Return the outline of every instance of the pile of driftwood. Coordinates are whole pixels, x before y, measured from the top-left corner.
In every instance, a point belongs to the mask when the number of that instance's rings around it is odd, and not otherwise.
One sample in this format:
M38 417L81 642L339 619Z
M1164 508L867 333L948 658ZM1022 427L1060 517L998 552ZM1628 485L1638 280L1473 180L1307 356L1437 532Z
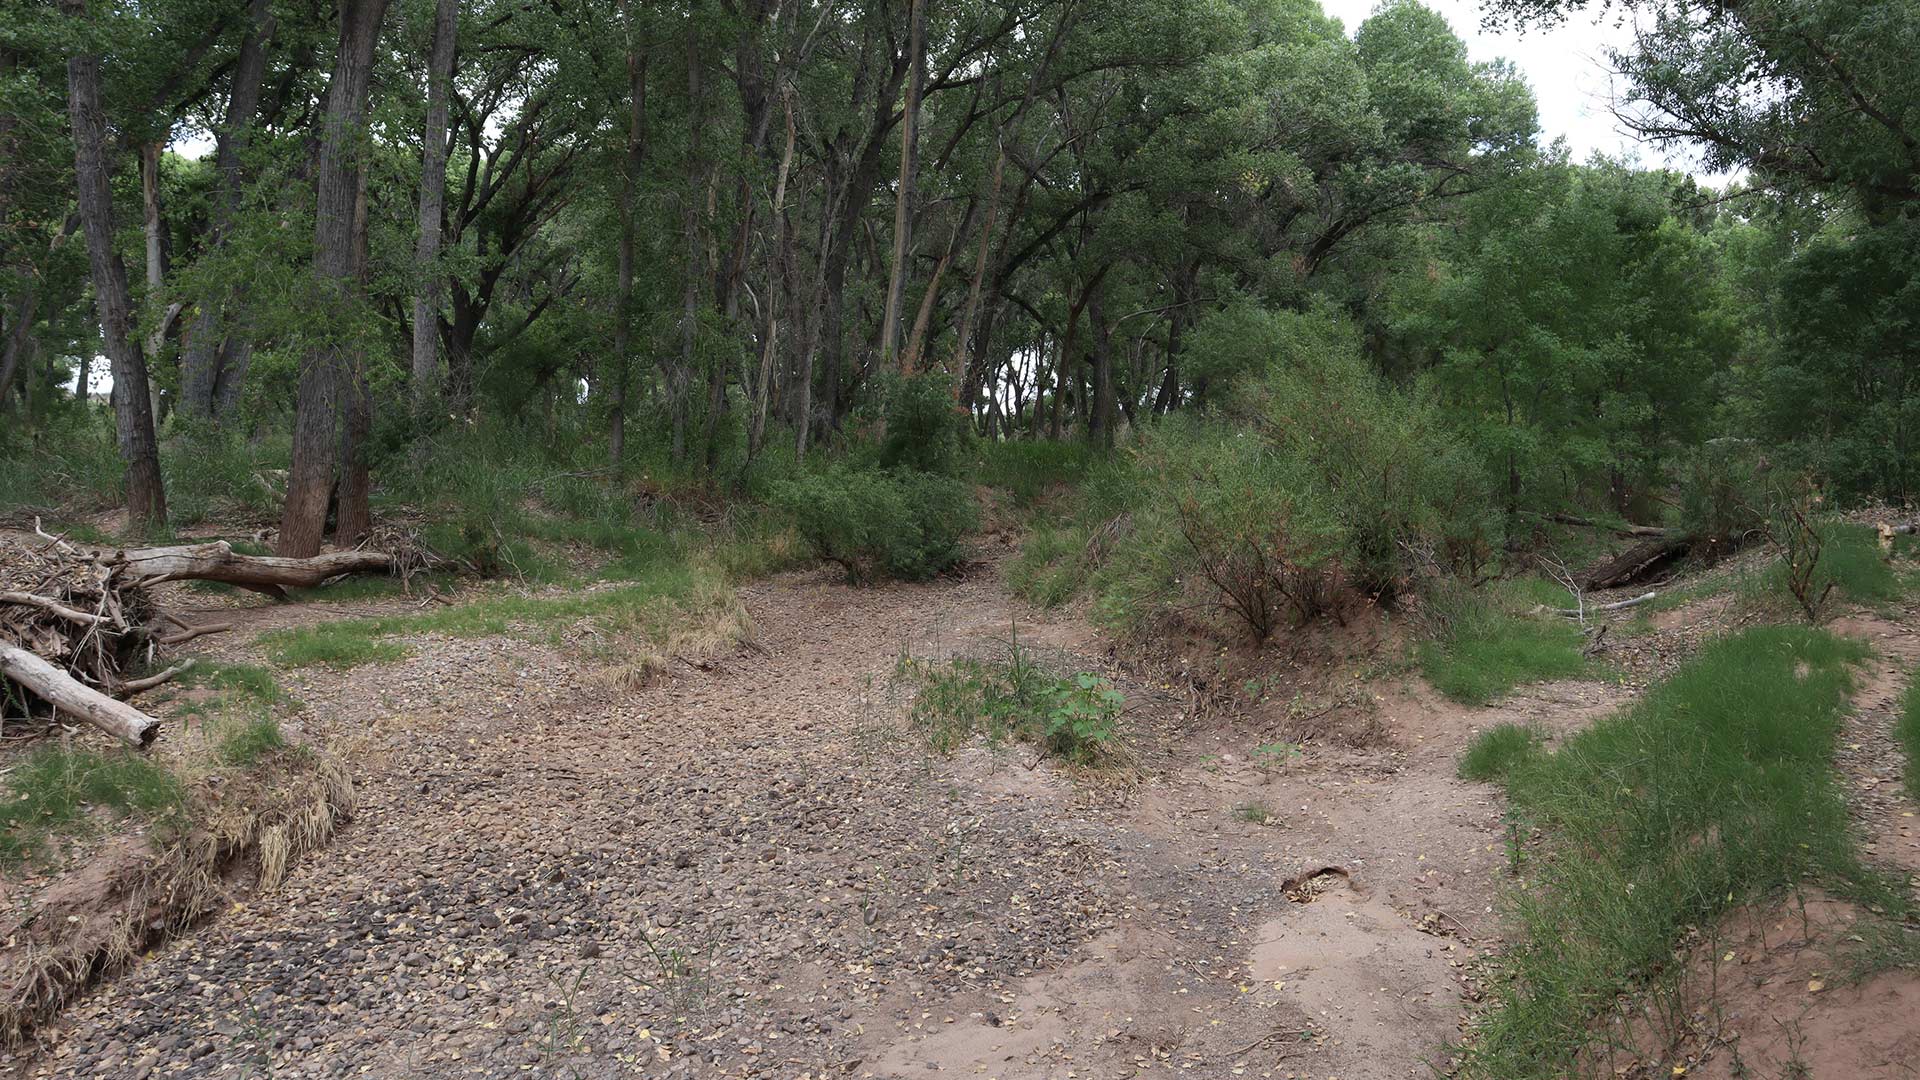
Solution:
M288 587L313 587L346 573L389 570L394 560L387 553L364 550L336 552L305 559L239 555L225 542L138 549L90 548L44 532L35 521L35 536L0 541L0 713L31 713L37 707L90 723L136 746L147 747L158 733L158 721L125 700L173 678L191 666L191 660L144 677L128 678L128 673L154 664L162 647L177 645L198 636L232 628L224 623L193 625L161 609L150 588L165 581L210 579L284 598Z

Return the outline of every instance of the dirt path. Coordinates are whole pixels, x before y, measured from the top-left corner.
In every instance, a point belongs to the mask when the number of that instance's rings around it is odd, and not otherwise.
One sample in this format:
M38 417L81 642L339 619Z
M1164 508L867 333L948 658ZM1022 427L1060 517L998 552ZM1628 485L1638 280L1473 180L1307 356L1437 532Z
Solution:
M1273 770L1248 764L1252 739L1226 731L1192 731L1171 700L1124 678L1137 737L1152 749L1147 779L1128 793L1083 789L1018 751L929 758L880 688L903 647L924 655L1005 633L1016 614L1029 640L1094 652L1088 632L1069 621L1035 620L990 579L856 591L819 574L785 577L744 591L762 646L638 692L615 691L577 658L518 639L425 640L412 660L304 679L306 735L353 762L360 815L329 849L293 870L286 885L150 957L70 1010L24 1076L410 1076L1124 1077L1173 1068L1197 1076L1422 1076L1458 1030L1474 948L1493 945L1492 898L1504 866L1500 805L1492 789L1453 779L1455 757L1475 727L1519 716L1586 717L1618 702L1590 683L1537 688L1500 710L1463 711L1409 687L1376 699L1386 746L1321 751ZM251 646L238 633L213 646L243 657ZM1272 816L1263 826L1235 811L1254 803Z

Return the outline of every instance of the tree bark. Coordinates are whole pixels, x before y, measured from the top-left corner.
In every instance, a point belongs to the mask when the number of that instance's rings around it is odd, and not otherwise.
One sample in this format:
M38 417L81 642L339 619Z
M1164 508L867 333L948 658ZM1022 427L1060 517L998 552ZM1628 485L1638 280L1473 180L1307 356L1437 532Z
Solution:
M317 318L351 322L359 291L354 233L358 144L364 132L366 107L374 51L387 0L340 0L339 48L329 82L316 171L317 190L314 268L318 297L324 308ZM352 343L335 333L308 351L299 378L292 460L278 546L281 556L311 556L320 551L336 463L341 388Z
M795 121L791 87L783 85L781 89L785 120L785 142L777 174L772 207L773 219L781 224L780 246L775 258L774 275L779 276L789 270L793 239L791 221L785 207L787 187L796 147L797 130ZM758 376L757 399L749 437L749 457L757 453L762 445L769 406L773 396L773 373L779 324L776 306L777 288L770 285Z
M270 0L250 0L250 28L236 60L227 112L216 134L215 172L218 187L207 244L209 254L222 250L239 214L244 181L241 157L258 112L266 67L267 45L275 26ZM183 414L206 419L224 415L228 410L220 392L223 378L237 383L251 349L233 344L232 336L221 332L223 314L235 307L241 291L236 288L221 288L201 299L181 357L181 390L179 407ZM241 358L241 372L228 373L224 364L237 355Z
M13 645L0 642L0 674L24 687L63 714L88 722L138 748L144 748L152 743L159 729L157 720L132 706L86 686L38 655Z
M87 242L98 315L117 390L114 396L119 449L127 468L127 507L135 524L158 527L166 523L166 506L158 459L145 356L134 332L131 298L125 266L115 248L105 124L100 101L100 61L97 56L81 55L68 59L69 108L75 154L77 200ZM62 10L79 22L87 19L86 0L61 0Z
M956 398L962 397L973 362L972 337L975 320L979 307L997 215L1007 157L1002 147L997 154L992 174L985 219L967 299L958 330L954 368L957 375L954 389Z
M892 255L882 328L881 355L883 363L892 363L899 354L902 309L911 239L913 195L917 174L919 112L924 81L925 0L912 0L909 10L908 72L901 135L901 161L895 201Z
M356 544L371 531L370 472L367 451L372 429L374 405L369 387L365 347L358 345L349 352L344 393L343 419L341 424L335 538L342 547ZM357 169L357 190L354 214L355 274L360 290L365 291L369 270L367 180L366 169Z
M1092 333L1092 406L1088 434L1101 447L1111 449L1115 441L1115 389L1113 373L1111 328L1105 319L1104 286L1097 283L1088 310Z
M456 49L459 6L456 0L438 0L431 45L426 117L424 122L421 184L419 193L415 267L421 278L413 304L411 359L412 395L416 412L423 419L438 402L442 381L439 351L439 313L444 274L438 266L444 229L443 218L445 200L450 87Z
M629 124L619 204L619 234L617 258L617 277L609 400L609 453L611 465L618 471L624 459L625 425L629 379L635 248L635 201L645 157L645 127L646 57L639 47L629 0L621 0L620 10L627 34L626 60L629 84Z
M687 190L683 193L683 243L684 259L681 325L681 355L679 365L670 379L672 422L671 456L674 464L684 464L686 458L690 384L697 360L699 309L699 281L705 261L700 243L700 203L697 193L705 187L701 143L702 127L704 123L702 69L704 64L697 38L690 26L687 44L689 131L689 157Z

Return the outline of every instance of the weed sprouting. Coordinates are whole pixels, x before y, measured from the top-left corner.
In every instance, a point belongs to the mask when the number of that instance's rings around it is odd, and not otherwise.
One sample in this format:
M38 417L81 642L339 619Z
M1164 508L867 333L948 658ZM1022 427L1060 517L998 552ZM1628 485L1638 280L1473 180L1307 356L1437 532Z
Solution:
M910 723L925 733L931 750L946 754L978 738L993 747L1014 738L1038 744L1047 752L1079 764L1095 764L1112 758L1120 749L1118 717L1125 700L1107 679L1085 672L1062 676L1044 669L1018 641L1017 632L1010 641L1006 660L994 662L962 657L938 665L907 659L903 669L919 678L919 690L909 714Z
M1265 804L1257 802L1249 802L1236 807L1234 811L1235 818L1241 821L1257 825L1266 825L1274 819L1275 815Z

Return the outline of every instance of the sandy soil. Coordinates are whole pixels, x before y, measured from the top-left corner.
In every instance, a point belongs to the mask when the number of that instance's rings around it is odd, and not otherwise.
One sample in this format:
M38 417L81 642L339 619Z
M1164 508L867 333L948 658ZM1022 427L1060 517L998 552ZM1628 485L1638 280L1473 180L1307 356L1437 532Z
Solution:
M1478 998L1477 958L1500 945L1493 905L1507 866L1498 792L1454 777L1458 753L1478 729L1518 719L1563 735L1620 706L1633 691L1622 683L1568 682L1528 688L1494 709L1462 709L1403 676L1365 684L1369 745L1331 739L1280 765L1252 753L1262 736L1191 715L1190 695L1105 665L1106 646L1074 618L1026 611L986 572L965 581L852 590L824 572L784 576L743 590L758 645L638 690L621 690L573 651L517 638L420 640L411 660L341 673L290 673L301 737L349 760L358 786L359 817L273 893L250 897L72 1006L36 1053L0 1062L17 1077L300 1076L597 1078L635 1076L1104 1078L1156 1074L1381 1080L1433 1074ZM1006 639L1017 619L1021 639L1116 678L1143 768L1129 785L1069 775L1022 748L933 757L906 727L891 675L902 652L936 657ZM257 607L240 614L243 630L195 644L226 659L254 659L253 631L326 615L316 608Z

